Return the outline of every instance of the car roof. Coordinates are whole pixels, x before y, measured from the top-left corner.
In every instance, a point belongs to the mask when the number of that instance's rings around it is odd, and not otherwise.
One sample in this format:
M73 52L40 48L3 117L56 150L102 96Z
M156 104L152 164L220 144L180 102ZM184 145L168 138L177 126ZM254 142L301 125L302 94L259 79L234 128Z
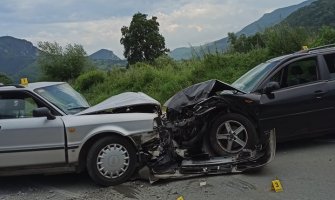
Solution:
M308 55L314 55L323 54L334 53L335 51L335 44L330 44L332 45L327 45L314 48L303 50L290 54L285 55L273 58L267 61L268 62L275 62L280 61L287 60L303 56Z
M0 90L27 90L32 91L38 88L41 88L56 85L63 84L66 82L33 82L35 83L30 83L24 86L22 85L17 84L9 85L0 85Z

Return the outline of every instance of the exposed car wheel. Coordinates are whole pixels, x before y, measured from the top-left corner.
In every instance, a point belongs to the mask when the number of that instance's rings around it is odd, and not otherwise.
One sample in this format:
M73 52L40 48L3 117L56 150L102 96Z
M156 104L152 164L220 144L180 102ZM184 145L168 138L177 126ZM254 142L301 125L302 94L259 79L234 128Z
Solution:
M219 155L236 154L243 150L243 149L252 147L255 143L256 137L256 131L254 125L245 117L239 114L231 113L227 113L216 120L213 124L209 135L209 139L212 147L215 153Z
M136 151L133 145L125 138L117 136L109 136L101 139L94 143L88 153L87 160L87 170L91 178L97 183L104 186L109 186L116 185L122 183L126 181L131 177L135 170L136 166Z

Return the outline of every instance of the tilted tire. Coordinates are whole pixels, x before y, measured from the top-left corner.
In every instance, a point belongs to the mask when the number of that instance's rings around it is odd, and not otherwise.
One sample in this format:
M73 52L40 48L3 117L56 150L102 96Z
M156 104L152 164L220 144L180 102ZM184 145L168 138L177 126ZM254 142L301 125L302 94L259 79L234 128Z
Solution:
M222 156L232 154L236 154L247 148L251 148L255 145L256 139L256 131L254 126L247 118L242 115L233 113L226 113L215 120L211 127L211 130L209 136L210 145L215 153Z
M124 182L128 180L133 174L135 170L137 160L136 155L136 151L132 143L125 138L118 136L110 136L102 138L93 144L88 153L87 160L86 164L88 173L93 180L99 185L108 186L116 185Z

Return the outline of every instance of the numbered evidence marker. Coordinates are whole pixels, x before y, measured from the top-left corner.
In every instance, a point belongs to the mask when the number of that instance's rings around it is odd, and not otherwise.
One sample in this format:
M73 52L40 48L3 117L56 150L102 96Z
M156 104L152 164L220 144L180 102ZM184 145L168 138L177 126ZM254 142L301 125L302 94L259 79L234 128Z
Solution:
M282 192L283 190L281 183L278 179L277 177L277 179L272 181L271 190L275 191L276 192Z
M21 78L21 85L26 86L28 85L28 79L26 78Z
M181 196L176 199L177 200L184 200L183 196Z

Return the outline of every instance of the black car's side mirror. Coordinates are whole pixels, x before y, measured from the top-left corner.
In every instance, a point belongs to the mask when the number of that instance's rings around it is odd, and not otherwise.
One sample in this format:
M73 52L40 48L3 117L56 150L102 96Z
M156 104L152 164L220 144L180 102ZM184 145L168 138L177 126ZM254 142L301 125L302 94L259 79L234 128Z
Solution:
M40 107L42 108L37 108L33 110L33 117L47 117L48 120L54 120L56 118L51 112L48 108L44 107Z
M278 82L276 82L272 81L272 82L267 83L263 89L263 93L266 94L270 94L274 91L280 89L280 86Z

